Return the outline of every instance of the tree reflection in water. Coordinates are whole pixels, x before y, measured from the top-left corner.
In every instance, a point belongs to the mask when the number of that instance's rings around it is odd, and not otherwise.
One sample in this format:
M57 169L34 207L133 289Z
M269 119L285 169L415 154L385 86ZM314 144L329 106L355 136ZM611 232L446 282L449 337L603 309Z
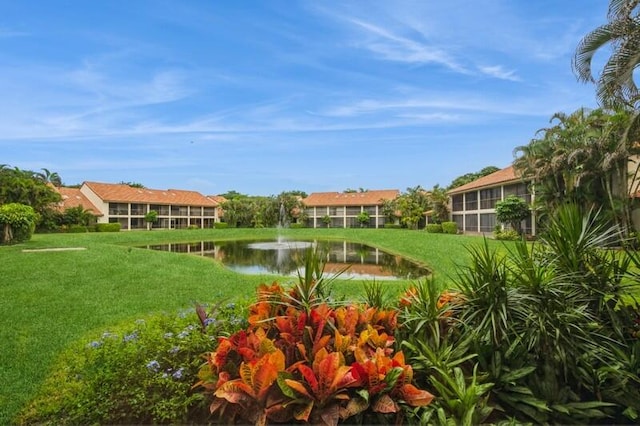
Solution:
M214 258L232 270L247 274L271 274L289 276L296 276L300 263L298 259L307 247L320 244L322 253L326 253L325 274L339 273L349 265L349 269L341 274L341 278L388 280L399 279L416 279L429 275L429 270L400 256L390 254L376 248L362 244L345 241L300 241L272 240L264 241L239 240L214 242L208 241L145 246L149 249L194 254Z

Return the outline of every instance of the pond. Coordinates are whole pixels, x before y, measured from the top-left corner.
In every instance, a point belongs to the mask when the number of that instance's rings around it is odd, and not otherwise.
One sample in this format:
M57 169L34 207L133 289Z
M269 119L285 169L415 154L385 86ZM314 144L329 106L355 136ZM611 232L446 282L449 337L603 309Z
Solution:
M426 268L397 255L393 255L376 248L362 244L345 241L322 241L252 240L238 240L234 241L204 241L188 243L178 243L144 246L144 248L210 257L219 261L226 267L239 273L256 275L265 274L288 276L296 276L303 252L310 247L317 247L325 259L325 275L332 275L349 268L341 274L340 278L387 280L398 280L417 279L428 275L430 271Z

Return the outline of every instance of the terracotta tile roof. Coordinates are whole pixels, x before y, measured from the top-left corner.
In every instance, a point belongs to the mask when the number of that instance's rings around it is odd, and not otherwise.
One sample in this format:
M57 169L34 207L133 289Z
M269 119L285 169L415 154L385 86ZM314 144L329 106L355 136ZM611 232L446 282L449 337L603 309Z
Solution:
M400 190L371 190L364 192L345 193L333 192L327 192L313 193L303 200L304 204L309 207L318 206L351 206L374 205L380 205L382 200L393 200L400 195Z
M223 203L224 202L228 201L227 200L225 197L217 195L209 195L206 197L217 203L218 205Z
M213 200L195 191L180 190L172 189L163 190L131 187L124 184L111 184L92 182L84 182L84 184L100 197L104 202L143 203L173 205L206 206L216 207L217 203Z
M81 206L86 210L91 211L96 216L103 216L99 209L81 192L79 188L56 187L55 189L60 193L62 200L58 205L58 210L63 211L66 209Z
M485 187L489 187L512 181L520 181L520 177L516 175L515 170L512 165L471 182L448 191L449 194L453 194L457 193L466 192L473 189L479 189Z

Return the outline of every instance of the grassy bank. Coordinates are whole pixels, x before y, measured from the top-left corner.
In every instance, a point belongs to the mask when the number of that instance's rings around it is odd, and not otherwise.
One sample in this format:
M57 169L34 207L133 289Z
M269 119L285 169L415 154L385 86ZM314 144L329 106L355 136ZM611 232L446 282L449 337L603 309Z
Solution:
M258 283L274 281L274 276L248 276L236 274L208 258L133 248L138 245L209 240L226 240L242 238L272 238L276 236L276 229L213 230L130 232L107 234L65 234L37 235L27 244L0 248L0 360L0 424L5 424L30 397L41 382L57 354L71 342L88 332L105 329L116 322L153 312L178 310L191 307L195 301L208 302L224 299L235 300L253 296ZM317 230L286 230L285 235L294 238L318 238L345 239L368 244L406 257L429 266L442 285L455 273L455 264L464 263L467 256L465 245L481 243L481 238L435 234L415 231L392 230L327 229ZM345 282L336 289L336 294L355 299L361 294L361 282ZM84 247L82 251L48 251L26 252L21 250L54 247ZM407 283L393 284L397 289Z

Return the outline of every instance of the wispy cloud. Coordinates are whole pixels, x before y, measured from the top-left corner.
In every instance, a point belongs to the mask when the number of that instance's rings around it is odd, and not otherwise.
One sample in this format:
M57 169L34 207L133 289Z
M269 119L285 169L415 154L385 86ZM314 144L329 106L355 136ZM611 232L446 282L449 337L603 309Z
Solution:
M398 35L389 30L382 27L359 19L351 18L347 18L347 20L362 30L369 36L369 40L355 42L355 44L376 53L379 57L386 60L418 64L434 63L442 65L454 71L462 73L469 73L466 69L459 64L442 49L428 44L423 41L414 40L403 36Z
M513 82L521 81L520 77L517 76L515 70L508 70L504 69L501 65L495 65L491 66L478 66L478 69L484 74L488 76L493 77L504 80L515 81Z

